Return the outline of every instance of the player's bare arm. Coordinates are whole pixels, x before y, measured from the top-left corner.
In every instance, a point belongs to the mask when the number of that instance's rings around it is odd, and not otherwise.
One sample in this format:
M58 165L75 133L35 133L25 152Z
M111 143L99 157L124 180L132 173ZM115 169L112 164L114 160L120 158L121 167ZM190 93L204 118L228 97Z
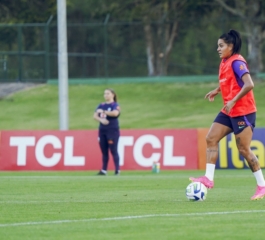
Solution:
M209 101L214 101L214 97L221 91L219 86L218 88L217 86L217 88L211 91L205 95L205 100L207 97Z

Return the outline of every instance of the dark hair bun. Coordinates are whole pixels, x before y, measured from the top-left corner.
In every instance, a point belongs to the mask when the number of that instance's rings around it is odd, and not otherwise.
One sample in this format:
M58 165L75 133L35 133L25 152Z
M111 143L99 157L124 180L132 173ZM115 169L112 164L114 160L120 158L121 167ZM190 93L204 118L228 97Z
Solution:
M239 54L241 49L242 42L240 34L238 31L231 29L230 30L228 33L225 33L220 36L220 39L223 39L225 43L229 44L233 44L233 54Z
M241 38L240 33L235 30L231 29L230 30L228 33L228 34L233 36L236 40L237 37L238 39Z

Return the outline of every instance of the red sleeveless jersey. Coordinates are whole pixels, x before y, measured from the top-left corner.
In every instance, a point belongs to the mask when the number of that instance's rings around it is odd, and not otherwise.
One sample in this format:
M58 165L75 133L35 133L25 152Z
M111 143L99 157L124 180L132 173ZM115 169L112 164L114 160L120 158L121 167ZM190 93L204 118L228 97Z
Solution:
M233 69L232 64L235 60L239 60L244 62L247 64L245 59L240 55L239 54L235 54L226 60L222 60L220 64L219 71L219 83L222 95L224 105L229 101L233 99L239 92L241 88L237 82ZM244 96L235 103L234 107L233 107L228 115L231 117L243 116L257 111L254 96L253 91L251 90ZM225 110L221 111L226 114Z

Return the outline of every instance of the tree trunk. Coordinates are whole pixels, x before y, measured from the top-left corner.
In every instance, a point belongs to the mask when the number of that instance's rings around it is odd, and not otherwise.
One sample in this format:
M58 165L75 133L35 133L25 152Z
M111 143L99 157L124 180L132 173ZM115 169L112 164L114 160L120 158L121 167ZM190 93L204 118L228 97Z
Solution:
M156 26L156 30L154 33L152 27L149 23L144 24L144 29L146 41L147 58L148 72L148 76L167 76L168 64L169 56L172 50L173 46L174 40L177 34L178 23L174 22L173 24L164 24L162 23Z
M150 23L145 23L144 27L144 31L146 40L146 48L147 58L148 72L148 76L154 76L156 75L155 60L155 54L154 50L153 37L151 25Z
M153 11L156 12L157 18L159 21L155 27L150 24L150 17L146 16L144 18L144 30L146 41L148 72L148 76L163 76L167 75L168 65L169 56L172 50L174 41L177 34L178 23L176 19L173 23L166 23L167 16L169 11L174 12L179 16L183 10L183 6L186 4L187 0L176 0L172 1L169 0L165 1L160 1L163 2L153 6Z
M161 23L157 25L157 29L156 44L156 72L158 76L163 76L164 74L164 67L163 63L164 53L163 54L164 44L164 25L165 24Z
M262 54L262 33L263 33L262 29L260 25L256 25L249 23L245 23L245 27L247 32L248 48L248 54L247 58L250 70L250 72L253 78L257 78L257 74L262 71L263 67L262 58L261 52Z
M174 41L177 35L178 22L176 20L171 27L169 24L166 29L165 38L166 36L166 41L165 52L163 58L164 74L167 75L168 68L169 56L172 50Z

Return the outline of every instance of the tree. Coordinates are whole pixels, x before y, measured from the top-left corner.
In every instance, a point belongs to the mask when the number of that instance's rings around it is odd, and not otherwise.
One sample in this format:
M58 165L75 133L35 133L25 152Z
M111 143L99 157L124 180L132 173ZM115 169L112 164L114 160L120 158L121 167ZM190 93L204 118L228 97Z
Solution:
M104 20L104 18L109 12L111 17L111 21L120 21L124 20L134 22L143 22L143 31L145 39L146 57L147 60L148 76L158 76L167 75L170 54L171 54L174 44L181 27L181 22L187 21L191 26L192 24L191 17L195 21L202 17L203 14L209 10L209 6L204 4L210 2L209 0L125 0L117 0L113 1L101 0L96 1L92 0L82 4L82 9L78 3L81 0L75 0L75 2L71 1L68 1L70 11L69 12L69 19L83 22L89 20L95 19L95 18ZM185 35L185 30L181 32Z
M146 49L148 68L148 76L160 76L167 75L167 69L169 56L172 50L173 44L175 39L177 35L179 24L179 16L183 11L187 2L182 0L170 1L167 0L156 3L158 4L151 5L150 2L146 3L145 9L148 10L143 18L144 26L144 30L146 41ZM170 22L170 15L172 15L172 10L177 16ZM152 20L156 19L157 24L152 24Z
M218 3L225 9L232 14L240 18L244 27L248 42L248 54L247 58L249 63L250 69L254 77L263 69L262 58L262 48L263 42L265 35L265 2L262 0L252 0L251 3L247 0L235 0L231 1L221 0L214 0Z
M39 0L19 0L15 1L5 0L0 0L0 18L2 23L39 23L46 22L50 16L56 14L56 0L45 0L47 1Z
M146 42L146 51L148 71L148 76L162 76L167 74L169 59L175 40L178 36L178 33L180 29L180 22L193 16L200 17L209 9L209 6L202 6L207 0L168 0L155 0L151 1L147 0L139 0L137 1L127 1L127 16L129 16L135 20L140 19L143 23Z

